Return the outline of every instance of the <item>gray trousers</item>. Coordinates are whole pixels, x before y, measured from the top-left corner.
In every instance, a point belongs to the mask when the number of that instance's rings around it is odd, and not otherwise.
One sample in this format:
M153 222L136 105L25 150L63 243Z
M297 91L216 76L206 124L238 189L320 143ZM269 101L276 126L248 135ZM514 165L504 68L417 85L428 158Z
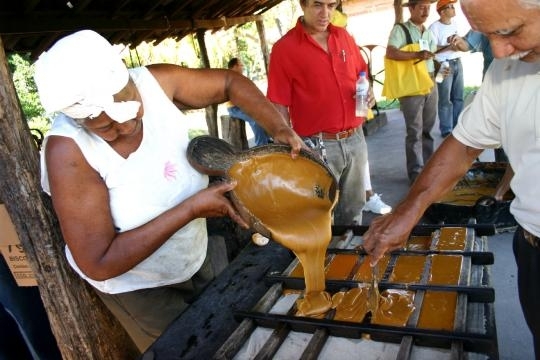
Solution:
M339 140L322 140L325 150L325 161L337 180L339 191L339 198L333 212L333 224L338 225L352 225L355 223L362 224L362 209L366 203L364 178L367 160L367 146L362 129L360 126L355 133L347 138ZM317 136L311 136L311 146L313 150L321 152L320 141Z
M438 97L437 86L433 86L431 91L428 95L412 96L399 98L401 109L405 118L406 128L406 132L405 145L407 173L411 184L414 181L423 168L426 163L433 153L434 149L434 140L430 133L436 121L437 117Z

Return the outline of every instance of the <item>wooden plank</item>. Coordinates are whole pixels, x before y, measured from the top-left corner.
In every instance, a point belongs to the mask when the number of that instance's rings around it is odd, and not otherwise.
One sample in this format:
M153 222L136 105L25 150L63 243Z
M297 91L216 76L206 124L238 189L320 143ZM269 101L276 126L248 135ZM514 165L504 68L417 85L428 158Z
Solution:
M327 329L322 328L316 330L312 336L309 342L301 355L300 360L314 360L318 359L320 353L325 344L325 343L328 338L329 334Z
M238 151L248 149L249 147L245 127L245 121L232 117L228 115L223 115L220 117L221 121L222 138L230 144Z
M256 327L256 325L254 321L250 319L244 319L241 323L222 346L218 350L214 355L213 359L225 360L233 358L235 355L242 347ZM274 284L254 307L254 311L266 312L270 310L282 293L282 288L281 284Z
M271 286L263 280L267 273L283 271L292 260L293 256L289 250L272 241L267 246L259 247L250 243L242 251L216 279L211 282L198 299L176 320L167 329L146 352L161 360L185 359L211 359L241 323L241 319L235 317L236 311L240 309L250 309L258 303Z

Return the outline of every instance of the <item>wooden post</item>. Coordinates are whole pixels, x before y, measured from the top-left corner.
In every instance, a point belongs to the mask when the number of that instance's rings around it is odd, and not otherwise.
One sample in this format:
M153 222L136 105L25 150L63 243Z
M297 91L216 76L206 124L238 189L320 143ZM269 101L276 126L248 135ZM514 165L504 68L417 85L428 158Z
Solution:
M21 110L5 55L3 43L0 36L0 117L0 196L13 222L28 259L37 279L42 299L50 320L51 326L64 360L95 359L136 359L138 351L123 329L101 302L87 283L82 280L70 267L65 260L64 245L58 223L49 197L42 192L39 179L39 158L37 149Z
M228 115L222 115L221 118L222 138L233 146L237 151L249 149L249 146L245 129L245 122L240 119L234 118Z
M267 43L266 38L264 23L262 20L257 20L256 23L257 28L259 36L263 58L265 66L266 75L268 76L269 62L269 48Z
M403 21L403 8L402 6L403 0L394 0L395 19L395 23L402 23Z
M206 120L208 128L209 135L216 137L219 137L217 122L217 105L211 105L206 107ZM203 64L205 68L211 68L210 64L204 36L206 31L203 29L199 29L196 33L202 59Z

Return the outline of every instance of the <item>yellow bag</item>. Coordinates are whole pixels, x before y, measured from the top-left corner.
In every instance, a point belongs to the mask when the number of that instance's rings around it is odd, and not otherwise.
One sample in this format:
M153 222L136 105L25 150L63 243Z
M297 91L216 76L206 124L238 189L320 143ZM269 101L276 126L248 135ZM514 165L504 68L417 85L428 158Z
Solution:
M385 65L385 78L382 93L387 99L393 99L406 96L425 95L429 93L434 84L428 72L427 68L426 61L422 61L415 64L418 59L408 60L392 60L385 57L384 61ZM405 51L420 51L420 47L418 43L414 43L403 46L400 50Z

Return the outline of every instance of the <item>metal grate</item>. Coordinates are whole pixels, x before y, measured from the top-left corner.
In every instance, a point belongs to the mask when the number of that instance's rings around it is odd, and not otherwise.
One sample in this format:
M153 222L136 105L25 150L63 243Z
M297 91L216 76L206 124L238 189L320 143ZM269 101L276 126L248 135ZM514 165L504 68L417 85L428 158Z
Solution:
M493 254L487 251L486 239L477 235L490 233L490 228L470 226L466 230L465 248L461 251L451 250L437 250L437 238L442 226L417 226L411 236L433 234L430 248L423 250L401 250L392 252L379 284L379 290L401 289L415 291L415 309L405 327L371 324L369 314L359 323L333 320L331 310L324 319L318 319L294 316L294 302L286 313L275 313L271 310L283 297L284 291L294 290L298 291L304 288L303 278L289 276L299 263L296 259L281 274L268 274L266 280L273 283L271 288L253 309L237 311L236 317L243 319L239 327L216 353L214 358L227 359L233 358L250 339L252 332L258 327L272 329L272 333L258 350L255 359L272 359L287 343L286 338L294 333L306 333L309 338L302 351L296 353L299 359L317 359L330 338L343 338L360 340L369 343L397 344L396 359L415 359L423 349L435 349L445 352L450 359L498 359L498 354L494 312L494 290L489 285L489 265L493 264ZM364 285L362 281L353 280L353 275L366 256L363 251L354 249L360 243L365 228L359 226L348 228L333 228L334 235L327 253L327 265L338 255L350 255L358 257L356 263L344 280L326 280L326 290L331 293ZM457 295L453 331L418 328L418 320L427 291L434 292L451 292ZM430 284L431 256L435 255L461 255L461 267L458 283L454 285ZM423 270L418 281L410 283L393 282L389 280L399 258L405 256L422 256L426 258Z

